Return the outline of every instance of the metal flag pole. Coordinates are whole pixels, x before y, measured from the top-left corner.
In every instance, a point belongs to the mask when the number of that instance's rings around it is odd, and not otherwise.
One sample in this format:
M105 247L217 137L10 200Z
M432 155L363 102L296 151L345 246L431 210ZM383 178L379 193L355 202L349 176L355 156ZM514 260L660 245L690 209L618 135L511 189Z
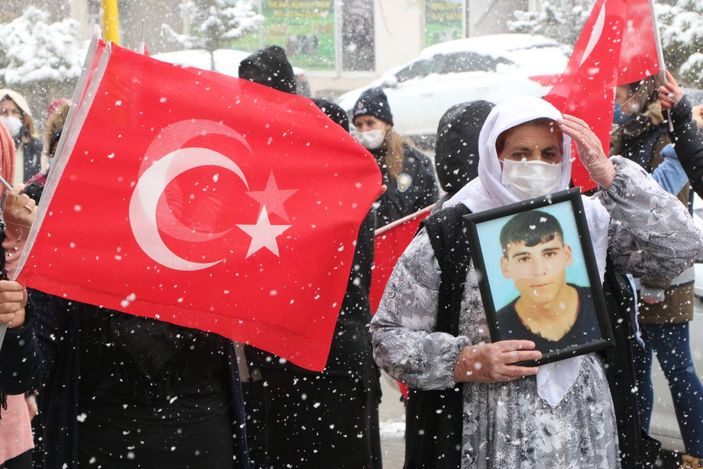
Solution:
M656 17L654 5L654 0L649 0L651 14L653 26L653 31L654 35L658 61L660 65L659 77L662 84L667 84L666 73L666 69L659 31L657 18ZM667 112L668 129L670 133L674 131L670 108Z

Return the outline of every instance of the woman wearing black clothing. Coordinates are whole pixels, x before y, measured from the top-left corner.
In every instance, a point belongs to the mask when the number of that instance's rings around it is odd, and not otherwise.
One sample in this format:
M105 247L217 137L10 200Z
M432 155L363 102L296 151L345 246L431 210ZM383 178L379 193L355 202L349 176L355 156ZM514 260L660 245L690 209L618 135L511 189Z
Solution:
M106 468L134 467L149 468L248 468L243 430L244 413L232 343L218 336L45 295L32 291L24 325L8 330L0 356L0 387L12 394L39 387L40 414L44 428L42 464L44 468L95 466Z
M21 321L8 331L0 354L0 392L15 394L38 388L42 435L38 466L46 469L88 467L115 468L197 468L220 469L249 468L244 421L244 407L233 343L217 335L181 327L147 318L137 317L32 291L25 311L18 299L8 298L7 290L20 284L4 281L0 286L0 313L11 307L22 311Z
M684 91L679 86L671 74L667 70L667 85L659 87L659 96L662 110L671 110L671 116L673 123L673 132L671 136L674 141L677 156L687 175L692 188L699 196L703 197L703 131L697 128L696 122L691 119L691 105L684 95Z
M380 443L378 407L380 399L379 371L373 360L368 324L372 318L368 296L374 251L374 214L370 212L361 225L357 239L346 291L337 321L325 369L319 373L302 369L266 352L247 346L247 358L252 374L262 376L255 389L260 398L263 416L261 424L251 426L252 432L261 442L253 453L257 467L275 468L292 467L305 468L380 469L382 462ZM349 125L346 113L338 106L325 100L315 100L315 104L335 122L348 131Z
M381 88L372 88L363 92L357 101L352 111L357 140L374 155L381 171L384 183L388 189L378 200L376 207L376 228L380 227L418 211L436 202L438 198L438 189L431 160L404 140L393 128L393 116L385 94Z

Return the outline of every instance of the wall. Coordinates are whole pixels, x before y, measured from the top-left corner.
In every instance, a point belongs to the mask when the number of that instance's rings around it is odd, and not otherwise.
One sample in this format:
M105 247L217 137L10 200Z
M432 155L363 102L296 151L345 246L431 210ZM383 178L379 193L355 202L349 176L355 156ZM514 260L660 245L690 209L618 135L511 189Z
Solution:
M468 32L469 36L504 33L509 32L507 28L507 21L513 19L513 12L516 10L522 10L533 7L536 1L532 0L468 0Z

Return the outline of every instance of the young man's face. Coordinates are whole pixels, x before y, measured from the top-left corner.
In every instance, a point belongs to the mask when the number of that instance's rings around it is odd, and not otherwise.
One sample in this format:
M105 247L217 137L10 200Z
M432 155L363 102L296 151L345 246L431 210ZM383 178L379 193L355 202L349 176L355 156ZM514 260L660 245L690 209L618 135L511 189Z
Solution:
M512 279L521 296L537 304L545 304L554 300L566 283L566 270L573 262L571 246L565 245L558 234L553 240L530 247L526 246L524 242L511 243L507 248L505 254L501 259L501 271L506 278Z

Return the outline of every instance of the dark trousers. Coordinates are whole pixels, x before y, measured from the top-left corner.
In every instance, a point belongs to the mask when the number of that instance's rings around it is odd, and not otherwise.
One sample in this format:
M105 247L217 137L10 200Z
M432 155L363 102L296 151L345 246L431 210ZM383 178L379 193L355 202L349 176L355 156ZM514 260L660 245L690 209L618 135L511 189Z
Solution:
M668 381L680 429L687 453L703 459L703 386L693 366L689 337L689 322L679 324L640 324L641 332L646 348L638 347L636 361L638 378L641 419L645 429L649 428L653 405L653 388L651 377L652 353L656 354L659 363Z
M260 452L254 451L257 467L286 467L317 468L332 467L342 469L380 469L382 464L378 421L379 383L365 384L349 377L310 373L298 373L287 370L274 370L262 372L263 379L249 391L259 395L263 411L261 428L255 429L247 428L254 433L248 437L260 442Z

